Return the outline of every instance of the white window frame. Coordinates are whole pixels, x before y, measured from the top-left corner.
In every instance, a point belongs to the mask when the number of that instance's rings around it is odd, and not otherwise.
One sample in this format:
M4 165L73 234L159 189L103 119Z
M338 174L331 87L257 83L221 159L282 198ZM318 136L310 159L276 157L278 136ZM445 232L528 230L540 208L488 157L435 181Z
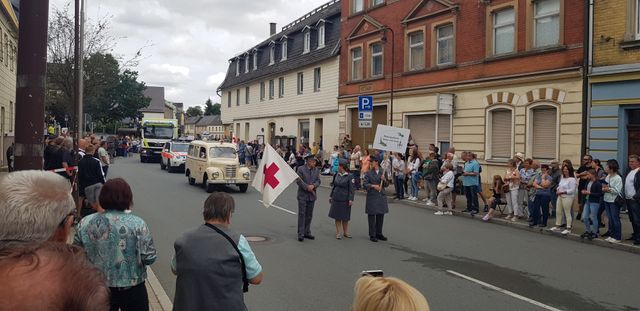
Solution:
M374 78L380 77L384 75L384 47L382 43L380 42L375 42L370 45L370 61L371 65L370 72L371 77ZM377 57L381 58L380 59L381 71L379 74L375 74L374 69L374 65L375 61L373 60ZM379 46L381 47L380 52L375 52L373 51L373 47L377 45L381 45Z
M261 81L260 84L260 101L264 101L265 100L266 90L265 82L263 81Z
M273 100L275 96L275 82L272 78L270 81L269 79L269 100Z
M492 31L493 41L493 45L492 49L493 55L498 55L512 53L515 51L515 46L516 26L515 22L516 18L516 13L515 8L509 7L504 9L498 10L492 13L493 22ZM496 52L497 42L497 30L508 27L513 27L513 43L511 51L500 53ZM509 23L505 23L497 24L497 15L507 11L513 11L513 20Z
M421 70L425 68L425 57L426 53L425 46L425 38L423 29L418 31L414 31L407 34L407 41L409 46L408 65L408 70L411 71ZM413 63L413 54L415 48L422 48L422 66L416 66ZM423 40L419 43L412 43L411 37L415 34L421 34L420 38Z
M275 64L275 45L271 45L270 48L270 60L269 65L271 65Z
M385 3L385 0L371 0L371 6L373 7L381 5Z
M254 71L258 69L258 51L255 51L253 55L253 69Z
M249 73L249 63L250 59L248 55L245 58L245 73Z
M541 15L536 15L536 9L539 4L539 1L534 2L533 13L533 47L538 48L557 45L560 43L560 33L562 30L561 20L562 0L546 0L549 1L558 1L558 11L545 14ZM552 17L557 16L559 25L558 30L558 41L554 44L547 45L541 46L543 45L538 45L536 38L537 28L537 20L543 18Z
M240 106L240 89L236 89L236 106Z
M227 100L228 108L229 108L233 107L231 105L231 91L228 91L227 94Z
M635 23L634 27L635 29L634 34L635 32L635 38L636 40L640 40L640 0L635 0L635 20L634 18Z
M250 87L248 86L246 87L245 88L245 104L250 104Z
M314 92L319 92L321 89L321 68L319 67L315 68L314 69Z
M298 72L297 75L297 94L299 95L303 94L304 90L304 76L303 72Z
M284 91L285 85L285 81L284 77L280 77L279 80L279 98L283 98L285 93L285 89Z
M318 26L318 31L317 29L318 37L318 45L317 49L321 49L321 48L325 47L325 25L323 22L322 24Z
M354 14L364 11L364 0L351 0L351 13Z
M240 60L238 57L236 60L236 76L239 76L240 72Z
M363 51L362 47L355 47L350 50L351 62L351 67L350 78L352 81L363 80L362 73ZM355 57L355 51L356 51L359 50L361 54L357 57ZM356 75L357 72L359 72L359 76L357 78Z
M281 61L285 61L287 60L288 52L288 43L286 40L282 42L281 49Z
M436 27L436 64L439 66L454 64L455 60L455 26L451 23L447 24L444 24ZM449 61L440 63L440 46L441 42L445 42L450 40L449 48L453 50L450 52L451 58ZM444 37L440 37L440 30L447 27L451 27L452 30L451 35Z
M311 34L309 30L308 30L304 32L303 41L304 46L303 49L303 54L309 53L310 52L311 44Z
M554 159L559 159L560 144L561 120L560 121L561 113L561 106L555 102L545 101L541 101L530 104L526 107L526 118L527 122L526 129L526 158L532 158L533 154L533 110L537 108L545 107L552 108L556 109L556 144L555 148L556 150Z
M511 148L510 153L512 156L515 152L515 107L510 105L502 104L496 104L486 109L486 113L485 118L486 122L485 127L485 160L508 160L508 158L495 158L492 154L492 139L491 135L492 131L492 111L500 109L506 109L511 111L512 120L511 129L511 142L510 144Z

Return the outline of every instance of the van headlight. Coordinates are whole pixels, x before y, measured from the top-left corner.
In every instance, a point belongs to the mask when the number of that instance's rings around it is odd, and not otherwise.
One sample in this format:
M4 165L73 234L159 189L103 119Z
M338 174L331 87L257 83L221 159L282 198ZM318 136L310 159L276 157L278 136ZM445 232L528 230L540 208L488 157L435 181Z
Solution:
M250 174L249 172L245 172L244 174L243 172L243 177L246 179L250 179Z
M214 179L217 179L220 175L220 173L216 171L217 172L213 172L212 177L213 175Z

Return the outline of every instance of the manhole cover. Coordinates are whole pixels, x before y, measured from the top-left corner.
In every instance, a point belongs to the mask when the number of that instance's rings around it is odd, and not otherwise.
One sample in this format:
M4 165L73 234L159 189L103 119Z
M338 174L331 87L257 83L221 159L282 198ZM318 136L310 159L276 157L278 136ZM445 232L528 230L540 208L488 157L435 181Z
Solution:
M260 242L265 242L269 239L267 237L255 235L251 235L249 236L245 236L246 240L249 242L255 242L253 243Z

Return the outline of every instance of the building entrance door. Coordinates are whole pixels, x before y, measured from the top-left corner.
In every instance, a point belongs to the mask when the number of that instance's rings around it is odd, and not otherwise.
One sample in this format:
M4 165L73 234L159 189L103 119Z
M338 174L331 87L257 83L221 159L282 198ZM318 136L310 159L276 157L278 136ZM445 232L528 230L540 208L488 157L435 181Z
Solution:
M378 123L386 126L388 118L387 111L387 106L385 105L383 106L374 106L373 111L372 128L367 129L363 129L359 128L359 118L357 109L350 109L350 115L347 116L351 118L351 135L353 146L360 145L364 149L369 149L369 146L373 144ZM332 147L326 146L325 150L326 149L328 150Z
M276 134L276 127L275 123L269 123L268 126L268 136L267 141L273 146L275 146L277 144L276 139L275 132Z

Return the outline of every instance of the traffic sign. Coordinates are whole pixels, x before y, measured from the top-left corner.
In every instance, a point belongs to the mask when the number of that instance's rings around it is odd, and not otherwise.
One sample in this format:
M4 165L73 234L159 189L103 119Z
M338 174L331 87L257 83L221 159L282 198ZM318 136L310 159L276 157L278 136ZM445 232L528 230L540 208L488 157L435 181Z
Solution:
M359 112L359 119L364 120L371 120L372 118L372 112Z
M358 108L359 112L372 112L373 110L373 97L371 96L359 96L358 99Z
M372 121L370 120L359 120L359 128L372 128Z

